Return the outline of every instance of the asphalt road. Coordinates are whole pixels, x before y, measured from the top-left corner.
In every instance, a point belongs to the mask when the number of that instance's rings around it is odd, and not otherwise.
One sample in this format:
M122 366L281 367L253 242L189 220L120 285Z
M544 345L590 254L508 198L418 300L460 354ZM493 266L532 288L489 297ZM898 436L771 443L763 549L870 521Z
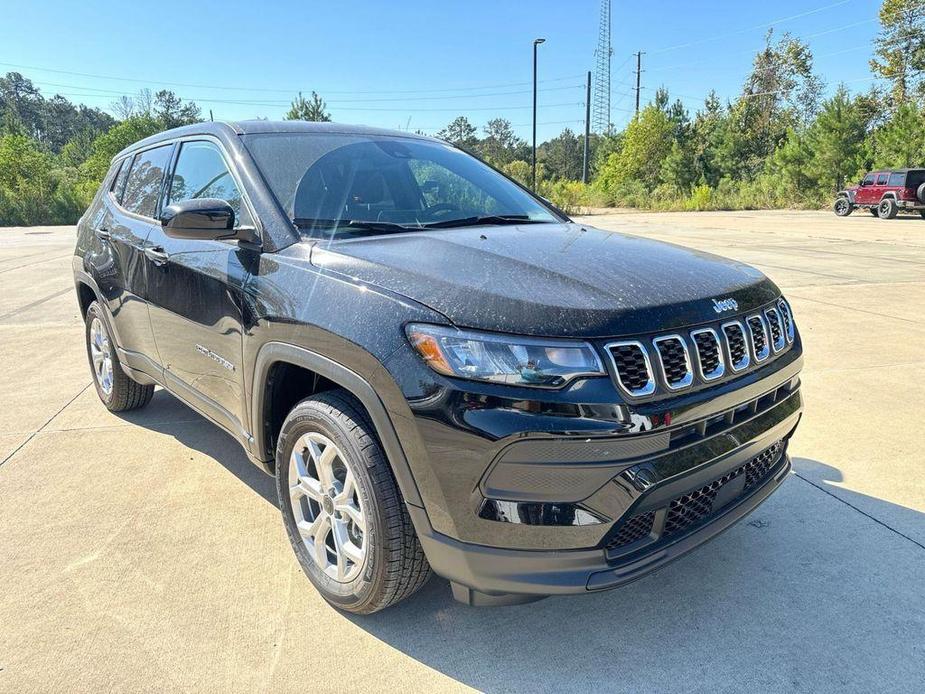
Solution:
M120 417L106 413L92 389L69 267L73 228L0 229L0 606L0 691L427 691L470 687L493 691L603 690L616 691L922 691L925 675L925 438L919 419L925 400L925 222L915 217L883 222L862 214L839 220L829 213L605 214L584 220L602 228L619 229L731 256L759 266L783 287L794 307L806 348L805 417L792 445L795 472L777 493L744 523L658 573L617 591L501 609L471 609L453 602L447 582L435 579L412 601L368 618L339 614L316 595L294 560L279 518L272 481L250 465L233 440L162 391L147 409Z

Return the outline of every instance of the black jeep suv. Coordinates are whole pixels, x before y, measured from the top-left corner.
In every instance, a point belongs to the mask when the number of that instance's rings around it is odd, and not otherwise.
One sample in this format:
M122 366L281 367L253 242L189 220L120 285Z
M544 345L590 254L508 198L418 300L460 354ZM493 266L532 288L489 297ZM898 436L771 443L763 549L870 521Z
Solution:
M750 266L683 248L575 224L554 207L461 150L427 137L331 124L249 122L187 126L151 137L120 152L79 228L73 267L95 385L102 402L113 412L143 407L158 384L235 436L254 462L276 478L283 521L302 568L324 597L343 610L368 614L410 596L435 572L451 581L455 597L471 604L498 604L611 588L640 577L713 537L752 510L782 483L790 467L786 446L801 416L801 343L789 305L773 283Z

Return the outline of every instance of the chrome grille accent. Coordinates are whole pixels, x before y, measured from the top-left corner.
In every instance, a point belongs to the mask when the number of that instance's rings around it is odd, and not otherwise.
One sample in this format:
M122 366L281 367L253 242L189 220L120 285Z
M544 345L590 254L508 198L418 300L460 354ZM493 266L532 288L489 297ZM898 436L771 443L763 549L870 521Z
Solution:
M775 353L779 352L784 349L787 343L785 337L780 314L777 309L772 307L765 310L765 315L770 333L771 341L771 345Z
M783 321L787 343L792 343L795 336L795 329L791 310L788 303L782 298L778 300L778 305Z
M749 366L750 362L750 356L746 341L744 328L740 321L730 321L722 325L722 330L724 335L731 368L733 372L738 372L743 370Z
M694 346L697 356L699 375L705 381L711 381L722 377L725 372L725 365L722 351L717 333L711 327L692 331L691 336L694 342Z
M629 395L633 397L640 397L652 394L655 390L655 381L647 352L640 341L622 341L607 344L605 348L613 364L618 384Z
M679 390L690 386L693 381L693 376L689 354L686 344L680 335L667 335L654 338L653 343L658 353L663 377L668 388L672 390Z
M750 315L746 320L751 340L754 355L756 362L761 362L768 358L770 351L764 319L758 314Z

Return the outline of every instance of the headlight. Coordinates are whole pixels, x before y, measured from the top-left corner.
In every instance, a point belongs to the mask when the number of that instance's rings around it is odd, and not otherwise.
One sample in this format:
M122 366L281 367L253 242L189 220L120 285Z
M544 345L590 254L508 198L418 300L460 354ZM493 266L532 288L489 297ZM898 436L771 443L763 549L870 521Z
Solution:
M547 387L559 387L579 376L606 375L603 367L591 344L579 341L532 338L459 330L450 327L418 324L410 324L405 330L412 345L430 367L441 374L463 378L512 385Z

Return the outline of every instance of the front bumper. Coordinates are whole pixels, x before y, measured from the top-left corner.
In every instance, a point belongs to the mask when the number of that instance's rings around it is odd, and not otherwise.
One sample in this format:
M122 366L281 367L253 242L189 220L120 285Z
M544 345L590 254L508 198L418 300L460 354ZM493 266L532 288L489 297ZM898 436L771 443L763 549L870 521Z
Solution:
M657 541L615 559L602 549L545 552L501 549L462 543L437 533L421 535L420 540L430 563L435 572L453 582L456 597L471 604L502 604L524 601L519 596L531 597L576 594L619 587L642 577L676 559L713 538L746 516L768 497L785 479L791 468L789 457L783 451L770 472L760 485L726 505L704 522L663 542Z

